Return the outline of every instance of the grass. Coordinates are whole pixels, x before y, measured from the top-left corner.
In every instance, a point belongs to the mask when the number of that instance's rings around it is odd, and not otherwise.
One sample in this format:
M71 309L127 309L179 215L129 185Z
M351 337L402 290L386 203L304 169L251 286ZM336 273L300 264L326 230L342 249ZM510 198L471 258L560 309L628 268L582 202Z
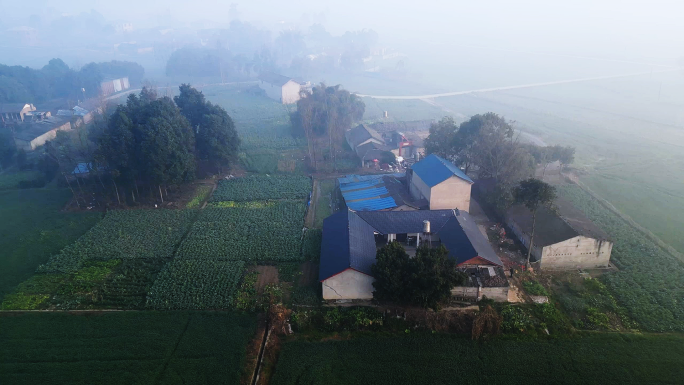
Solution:
M0 190L18 189L19 182L24 181L32 181L43 177L43 173L38 171L21 171L14 173L6 173L0 174Z
M322 180L318 180L319 190L320 194L318 195L318 199L316 203L314 223L314 228L322 228L323 220L332 214L331 201L331 195L335 188L336 183L335 179L324 179Z
M646 336L619 334L587 334L577 338L553 340L511 340L497 339L484 342L474 342L461 336L436 334L383 337L367 335L352 340L316 342L296 341L285 343L271 382L275 385L296 383L317 384L450 384L454 383L473 384L541 384L545 383L564 384L616 384L679 383L684 373L684 337L676 335Z
M32 276L38 266L47 261L50 256L58 253L63 248L77 239L100 220L102 213L70 213L60 211L72 195L68 189L32 189L28 190L0 191L0 235L0 293L0 297L12 290L16 285Z
M256 321L254 317L227 312L120 312L80 315L62 313L16 314L0 316L0 384L114 384L149 383L178 384L189 382L195 384L235 384L239 382L247 343L255 331Z
M196 208L200 208L202 204L206 201L210 194L212 190L212 186L201 185L197 187L195 195L191 201L186 205L186 208L191 209Z

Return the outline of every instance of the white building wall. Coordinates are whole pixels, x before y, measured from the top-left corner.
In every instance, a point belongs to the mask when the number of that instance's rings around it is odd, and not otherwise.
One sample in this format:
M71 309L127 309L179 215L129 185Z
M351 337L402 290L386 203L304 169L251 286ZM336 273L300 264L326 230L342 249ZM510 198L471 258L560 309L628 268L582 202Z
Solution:
M293 80L289 80L286 84L282 86L282 90L281 95L283 105L284 104L293 104L297 102L300 98L299 94L301 89L301 85Z
M551 270L556 269L558 270L580 268L596 268L608 266L613 245L612 242L599 240L582 236L578 236L552 245L545 246L542 251L541 268Z
M435 186L432 187L430 195L430 210L447 209L457 209L469 212L470 207L471 183L468 182L456 176L453 176L448 179Z
M509 287L468 287L462 286L460 287L454 287L451 291L452 296L472 300L481 300L485 295L488 299L492 299L497 302L508 302Z
M334 276L327 279L322 282L322 295L324 300L349 299L372 299L374 289L372 285L374 278L370 276L352 269L348 269Z

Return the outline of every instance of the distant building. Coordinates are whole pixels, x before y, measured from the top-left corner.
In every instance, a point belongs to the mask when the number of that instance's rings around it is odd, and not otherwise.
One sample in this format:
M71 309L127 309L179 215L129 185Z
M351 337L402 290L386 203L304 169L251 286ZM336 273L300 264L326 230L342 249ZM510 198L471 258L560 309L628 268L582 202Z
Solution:
M432 247L445 246L449 252L448 256L454 260L460 268L482 277L493 278L489 281L475 277L471 279L462 287L453 288L452 294L456 296L480 299L484 295L504 301L508 299L508 284L502 269L503 264L473 219L467 212L456 210L382 211L359 211L343 210L332 215L324 220L319 277L322 287L323 299L331 300L373 299L373 291L371 266L375 263L377 249L392 241L402 243L409 255L415 255L418 246L426 242L430 243Z
M409 192L415 200L424 199L428 201L430 210L451 209L458 209L466 212L470 210L471 187L473 182L466 174L452 163L436 155L432 154L424 159L414 164L407 172L407 176L409 187Z
M32 104L26 103L13 103L9 104L0 104L0 121L3 123L10 123L23 122L26 115L31 112L36 111L36 107Z
M281 75L269 72L265 72L259 76L260 86L265 92L267 96L283 104L295 104L300 98L301 84L291 78Z
M24 124L15 131L14 137L17 148L23 149L27 151L31 151L45 144L46 142L55 138L58 131L69 131L72 129L69 117L67 117L56 116L58 117L50 117L42 120Z
M531 260L539 263L541 269L557 270L583 268L595 268L608 267L613 245L606 233L587 218L569 202L563 199L557 199L555 203L556 210L551 210L543 207L538 209L536 219L534 243L531 254ZM508 210L506 216L506 222L518 239L522 242L525 247L529 248L532 229L532 212L522 205L515 205Z
M126 76L122 78L112 79L108 79L101 82L100 86L100 90L102 95L106 96L129 89L130 87L129 80Z

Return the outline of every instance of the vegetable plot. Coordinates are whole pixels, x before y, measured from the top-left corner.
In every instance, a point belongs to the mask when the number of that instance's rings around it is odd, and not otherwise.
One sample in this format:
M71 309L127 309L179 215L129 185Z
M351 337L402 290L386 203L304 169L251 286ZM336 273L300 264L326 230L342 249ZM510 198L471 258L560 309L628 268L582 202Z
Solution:
M303 199L307 198L311 190L311 182L309 178L304 176L278 175L253 175L249 176L220 181L218 187L214 193L212 198L212 202L228 201L249 201L279 199Z
M46 264L39 266L38 272L45 273L72 273L79 269L85 260L98 260L171 257L176 246L198 212L191 210L123 210L109 212L106 217L73 244L64 248L60 254L52 257Z
M195 309L199 310L212 309L226 309L232 307L234 293L243 271L244 261L190 260L174 259L162 270L148 294L146 306L157 309Z
M303 222L306 206L303 202L284 201L258 208L240 207L228 208L206 207L177 252L177 258L192 259L259 261L298 261L302 259L300 253Z

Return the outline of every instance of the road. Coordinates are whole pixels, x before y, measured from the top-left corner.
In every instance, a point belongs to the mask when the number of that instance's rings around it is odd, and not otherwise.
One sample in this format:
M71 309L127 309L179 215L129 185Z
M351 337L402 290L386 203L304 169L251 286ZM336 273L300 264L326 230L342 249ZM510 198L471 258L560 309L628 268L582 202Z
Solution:
M574 79L518 85L501 87L487 88L463 91L449 92L445 93L424 95L404 96L370 95L360 94L356 94L357 96L378 99L411 100L430 99L435 98L462 95L476 93L480 93L498 91L527 88L546 86L573 83L609 79L629 77L635 76L648 75L654 73L659 73L679 71L682 70L679 68L663 70L640 72L627 74Z
M228 85L243 84L247 84L258 83L258 81L246 81L242 82L238 82L218 83L197 85L193 85L194 88L199 89L209 86L219 86ZM123 92L117 93L112 95L105 98L105 100L109 100L116 99L131 93L136 93L142 90L141 87L137 89L130 89ZM173 86L167 86L155 87L157 90L162 89L171 88L175 88L179 85L175 85Z

